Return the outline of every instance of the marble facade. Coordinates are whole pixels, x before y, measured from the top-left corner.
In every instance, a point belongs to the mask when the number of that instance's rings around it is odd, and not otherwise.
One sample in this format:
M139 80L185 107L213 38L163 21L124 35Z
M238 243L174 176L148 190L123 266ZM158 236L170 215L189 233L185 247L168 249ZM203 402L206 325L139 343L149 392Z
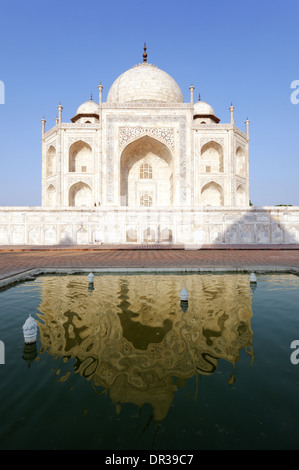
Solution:
M191 248L199 248L203 245L218 244L290 244L299 243L299 208L288 207L284 208L215 208L192 209L178 208L161 209L147 208L136 209L122 208L53 208L29 207L23 208L7 207L0 209L0 245L70 245L74 244L85 245L105 243L109 244L118 243L150 243L181 244Z
M153 207L157 209L168 207L249 207L249 139L248 120L245 133L235 126L232 105L229 124L221 123L211 106L200 99L195 104L193 99L194 87L190 86L190 103L185 103L179 86L168 74L157 67L146 61L130 69L117 78L109 90L106 103L102 99L103 86L99 86L99 98L98 103L91 99L80 106L69 124L62 121L62 105L58 106L59 116L54 127L46 132L43 119L42 150L42 207L91 207L99 203L105 207Z
M178 85L172 77L147 61L146 48L142 63L133 67L118 77L112 85L104 103L102 85L98 86L99 98L97 103L92 98L81 105L70 122L62 122L62 105L58 105L58 115L54 127L46 131L46 120L42 119L42 207L0 207L0 245L35 245L117 243L176 243L188 245L219 244L299 243L299 208L250 208L249 181L249 121L246 120L244 132L235 125L233 105L229 108L230 118L228 123L220 123L211 106L200 98L194 103L194 86L190 86L190 102L186 103Z

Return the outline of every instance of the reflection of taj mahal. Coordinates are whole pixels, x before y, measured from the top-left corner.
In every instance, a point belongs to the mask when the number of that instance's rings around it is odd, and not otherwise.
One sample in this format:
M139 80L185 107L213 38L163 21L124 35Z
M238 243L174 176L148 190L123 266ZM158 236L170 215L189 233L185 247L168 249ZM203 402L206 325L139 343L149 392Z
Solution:
M42 206L47 207L92 207L100 202L104 206L154 207L158 208L207 206L244 207L249 206L248 141L248 120L246 134L235 127L232 106L230 124L221 124L210 105L201 100L194 102L193 98L194 86L190 87L190 103L184 103L182 92L173 78L157 67L148 63L146 51L142 63L133 67L118 77L110 88L106 103L102 101L102 86L99 86L99 104L91 99L80 106L69 124L62 122L62 106L58 106L59 114L54 127L45 133L45 120L43 125Z
M252 294L248 275L235 275L207 275L165 276L161 275L121 276L102 275L95 276L94 289L88 292L85 276L57 276L41 278L41 303L39 308L41 352L46 352L52 356L75 360L74 371L93 382L94 386L109 390L111 400L116 404L133 403L140 407L146 403L151 404L155 420L160 421L165 418L178 388L174 377L181 383L197 375L211 376L216 370L221 360L233 364L231 382L237 380L234 367L244 350L250 364L254 359L251 324L252 316ZM181 308L179 295L183 282L191 296L187 308ZM66 381L71 373L71 369L60 381Z

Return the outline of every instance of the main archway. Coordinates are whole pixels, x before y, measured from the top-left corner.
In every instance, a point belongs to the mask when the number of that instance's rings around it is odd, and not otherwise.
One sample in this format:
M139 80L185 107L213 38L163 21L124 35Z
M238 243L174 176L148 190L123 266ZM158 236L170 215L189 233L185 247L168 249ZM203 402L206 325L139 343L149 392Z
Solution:
M120 163L120 204L123 206L141 206L145 207L156 206L173 206L174 187L173 176L173 162L172 153L166 145L156 139L146 135L127 145L121 154Z

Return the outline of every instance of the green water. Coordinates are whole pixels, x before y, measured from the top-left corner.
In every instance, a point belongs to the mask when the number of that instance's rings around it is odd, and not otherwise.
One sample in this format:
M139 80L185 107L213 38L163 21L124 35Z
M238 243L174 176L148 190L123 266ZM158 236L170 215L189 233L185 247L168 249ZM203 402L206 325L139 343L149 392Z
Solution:
M153 450L250 449L299 449L299 401L299 367L291 363L291 342L299 339L299 278L291 275L259 275L256 290L252 289L248 275L195 275L181 275L95 276L94 290L88 289L87 275L65 276L42 276L33 281L17 285L0 292L0 339L5 345L5 364L0 366L0 449L85 449L124 450L141 449ZM30 312L39 325L37 344L32 347L25 348L22 327ZM189 292L188 308L181 308L179 294L184 286Z

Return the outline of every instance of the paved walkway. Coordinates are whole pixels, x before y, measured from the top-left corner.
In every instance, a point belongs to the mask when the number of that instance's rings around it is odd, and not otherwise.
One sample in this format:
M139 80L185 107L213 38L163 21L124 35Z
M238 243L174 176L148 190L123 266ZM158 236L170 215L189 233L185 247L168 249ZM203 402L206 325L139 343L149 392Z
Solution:
M22 245L0 246L0 252L15 251L47 251L51 250L56 251L79 251L77 250L85 251L110 250L183 250L192 248L181 244L151 244L153 243L145 244L130 244L114 244L92 245L84 245L76 246L72 245L68 246L64 245L47 245L43 246L29 245ZM224 244L220 245L201 245L200 250L276 250L299 250L299 244L279 245L280 244L272 245L262 244L248 245L244 244L240 245L233 245Z
M142 246L142 249L121 249L102 247L102 249L89 247L85 249L83 247L59 248L30 249L26 246L26 252L19 248L12 252L8 247L0 249L0 280L6 279L11 276L21 273L34 268L68 268L72 269L81 268L225 268L268 268L272 267L283 268L299 268L299 249L278 249L278 246L274 249L253 249L242 247L242 249L204 249L198 250L178 249L146 249Z

